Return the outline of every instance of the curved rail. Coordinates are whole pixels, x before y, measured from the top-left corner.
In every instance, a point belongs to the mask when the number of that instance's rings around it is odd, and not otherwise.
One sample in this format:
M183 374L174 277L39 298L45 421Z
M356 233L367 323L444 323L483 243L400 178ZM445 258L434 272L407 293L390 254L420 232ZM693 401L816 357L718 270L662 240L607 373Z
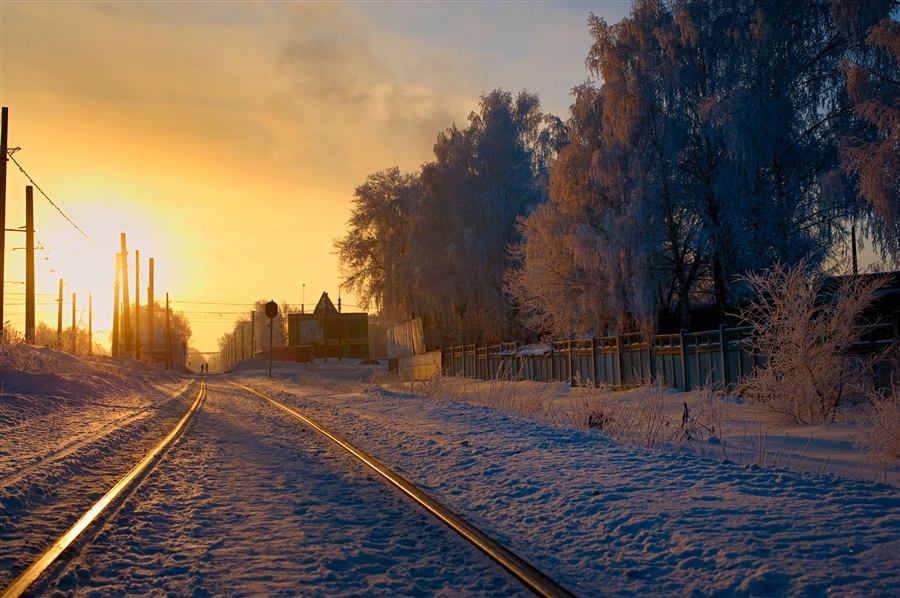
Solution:
M292 415L337 443L414 500L444 523L478 548L485 554L503 567L537 595L543 598L575 598L573 594L558 584L543 573L434 499L404 478L338 435L295 410L249 387L227 380L231 384L254 394L268 401L280 409Z
M168 445L177 435L197 409L206 394L206 382L201 382L200 392L189 410L170 433L127 474L99 500L62 536L0 594L0 598L19 598L56 559L96 518L134 479L144 471L147 467Z

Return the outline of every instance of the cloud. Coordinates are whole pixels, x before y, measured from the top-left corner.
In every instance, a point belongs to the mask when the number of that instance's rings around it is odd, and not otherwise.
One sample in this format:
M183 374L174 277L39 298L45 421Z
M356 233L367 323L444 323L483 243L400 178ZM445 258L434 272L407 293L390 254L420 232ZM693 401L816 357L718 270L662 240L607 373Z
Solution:
M361 131L369 131L376 144L393 147L401 153L412 149L411 144L418 144L421 161L426 161L437 134L476 108L478 96L484 86L481 75L464 54L423 45L417 40L381 33L364 17L345 5L301 5L295 9L288 39L280 49L276 62L278 72L288 79L291 97L282 99L311 120L324 116L331 125L346 127L355 133L354 144L366 137Z

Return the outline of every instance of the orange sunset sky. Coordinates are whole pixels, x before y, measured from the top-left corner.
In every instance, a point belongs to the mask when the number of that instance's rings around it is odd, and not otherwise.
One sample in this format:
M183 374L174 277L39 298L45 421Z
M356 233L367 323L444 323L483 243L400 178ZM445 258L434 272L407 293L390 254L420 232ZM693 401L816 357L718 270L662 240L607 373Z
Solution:
M93 293L95 338L106 345L111 322L114 258L122 231L127 234L129 251L139 250L145 277L148 257L155 257L157 298L170 294L174 308L189 315L195 348L209 352L245 306L260 298L300 305L313 303L324 290L337 297L338 271L331 240L343 234L354 190L367 175L395 165L412 172L429 159L436 134L455 123L464 126L480 95L496 88L539 93L545 110L565 117L571 88L587 78L584 61L590 45L587 23L589 11L615 22L629 10L626 2L50 2L0 1L0 100L10 113L9 146L23 148L14 156L56 204L98 244L85 239L37 192L36 209L38 319L55 327L58 280L64 278L66 303L77 292L80 319L86 322L87 294ZM7 232L5 316L18 331L24 330L24 234ZM23 227L25 176L9 161L7 228ZM238 305L213 307L181 302L218 302ZM71 322L71 305L64 308L64 324ZM352 309L356 299L344 295L344 305Z

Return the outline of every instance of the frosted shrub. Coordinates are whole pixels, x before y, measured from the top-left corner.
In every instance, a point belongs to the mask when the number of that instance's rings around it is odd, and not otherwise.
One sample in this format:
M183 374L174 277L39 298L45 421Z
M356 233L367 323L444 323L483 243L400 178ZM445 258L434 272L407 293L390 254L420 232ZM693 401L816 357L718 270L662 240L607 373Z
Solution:
M476 387L472 387L469 391L476 398L478 403L500 409L509 413L520 414L535 420L553 424L558 423L561 417L555 401L559 393L559 385L552 383L523 382L520 374L515 373L509 366L501 366L493 378Z
M376 387L380 387L389 384L396 384L402 382L403 380L398 374L387 369L378 369L373 370L367 382L367 386Z
M689 439L685 429L671 418L667 411L666 387L659 384L651 384L640 389L634 394L624 397L616 397L597 393L585 401L588 427L599 429L612 439L653 449L677 449L683 447Z
M683 424L686 432L690 440L705 440L723 436L722 422L723 418L723 402L726 398L722 393L709 387L702 387L697 390L697 399L687 406L687 417Z
M467 382L462 376L444 377L440 373L436 373L431 379L422 383L422 394L426 397L433 400L444 400L453 401L457 400Z
M753 375L746 379L739 390L747 399L783 417L786 421L798 425L833 421L837 409L853 390L861 386L862 376L869 365L853 357L848 351L864 332L858 325L863 310L871 304L874 292L886 284L885 277L845 276L839 279L829 301L817 302L826 277L811 267L808 260L803 260L793 267L777 265L759 274L749 274L744 278L752 286L755 297L753 304L742 313L743 319L754 327L750 341L755 352L767 357L767 364L755 369Z
M881 460L885 462L900 459L900 389L895 381L890 389L876 390L870 390L867 394L872 407L871 419L860 426L862 443L869 447L870 451Z

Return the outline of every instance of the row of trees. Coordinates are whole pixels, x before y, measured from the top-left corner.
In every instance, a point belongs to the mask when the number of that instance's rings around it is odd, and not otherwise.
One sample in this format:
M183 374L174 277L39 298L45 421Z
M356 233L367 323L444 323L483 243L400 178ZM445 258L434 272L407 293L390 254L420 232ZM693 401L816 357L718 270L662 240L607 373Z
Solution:
M431 329L446 339L492 338L524 332L514 303L503 287L503 277L515 265L508 248L522 240L516 221L546 200L550 161L564 141L564 128L560 120L542 113L537 95L522 92L516 96L499 90L482 96L478 112L471 113L467 128L452 127L440 134L434 147L434 160L424 165L418 174L402 174L396 167L371 175L357 190L347 235L335 241L342 269L343 286L354 291L362 307L374 307L387 319L405 320L410 317L428 316Z
M897 263L900 252L900 25L888 17L896 1L805 0L789 3L773 0L723 3L712 0L636 0L629 16L613 26L592 15L589 22L593 43L585 64L594 79L576 87L567 122L541 113L537 96L496 91L485 95L465 130L452 127L438 136L433 159L414 175L391 169L372 175L357 189L347 235L335 241L345 282L362 301L389 317L425 316L442 342L496 341L532 333L568 334L691 327L701 313L727 314L749 297L744 273L760 272L777 263L794 264L807 257L817 268L832 261L846 245L851 227L861 227L887 262Z

